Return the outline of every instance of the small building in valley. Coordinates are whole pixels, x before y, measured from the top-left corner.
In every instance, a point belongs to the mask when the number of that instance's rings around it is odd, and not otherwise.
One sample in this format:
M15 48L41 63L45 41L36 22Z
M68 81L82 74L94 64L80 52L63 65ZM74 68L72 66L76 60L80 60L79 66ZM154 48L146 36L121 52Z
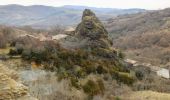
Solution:
M170 78L169 71L168 69L162 68L161 69L157 71L157 75L162 77L168 79Z
M137 61L129 59L127 59L124 61L133 65L138 63L137 62Z
M52 36L52 40L59 40L64 38L68 36L69 35L63 34L57 34L59 35Z

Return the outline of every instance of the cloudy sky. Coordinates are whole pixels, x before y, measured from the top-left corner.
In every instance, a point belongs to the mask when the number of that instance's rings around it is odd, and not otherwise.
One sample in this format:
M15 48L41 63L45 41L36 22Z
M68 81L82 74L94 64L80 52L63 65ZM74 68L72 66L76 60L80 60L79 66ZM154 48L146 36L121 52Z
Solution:
M115 8L136 8L153 9L161 9L165 8L170 7L170 0L0 0L0 5L13 4L30 5L43 5L54 6L71 5L80 5L96 7L100 7Z

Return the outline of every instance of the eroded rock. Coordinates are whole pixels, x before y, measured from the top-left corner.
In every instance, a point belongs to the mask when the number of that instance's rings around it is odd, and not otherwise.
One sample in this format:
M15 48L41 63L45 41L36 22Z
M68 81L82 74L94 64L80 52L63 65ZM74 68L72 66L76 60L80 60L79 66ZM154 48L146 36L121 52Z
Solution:
M107 47L111 46L111 42L108 39L108 33L100 21L92 11L88 9L85 9L83 13L82 20L82 21L77 27L75 33L76 31L77 36L78 36L83 39L89 39L88 43L86 44L89 46L95 48L93 47L97 48L95 47L109 48Z
M18 83L6 75L2 73L0 73L0 100L7 100L16 99L25 95L27 95L28 91L28 89L23 85Z
M13 70L8 69L7 67L1 64L0 65L0 100L38 100L30 96L28 92L28 88L22 84L16 81L17 79L18 81L18 74ZM21 98L23 99L20 99Z

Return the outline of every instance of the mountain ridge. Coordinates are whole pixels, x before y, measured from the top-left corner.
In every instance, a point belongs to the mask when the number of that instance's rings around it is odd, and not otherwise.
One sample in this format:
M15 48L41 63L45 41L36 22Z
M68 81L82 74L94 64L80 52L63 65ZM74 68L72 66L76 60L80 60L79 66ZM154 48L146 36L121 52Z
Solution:
M105 20L114 16L116 16L122 14L134 13L146 11L143 9L132 9L128 10L107 8L100 8L81 6L72 6L68 5L59 7L46 6L42 5L37 5L25 6L13 4L11 5L4 5L0 6L0 24L3 24L15 26L27 26L27 25L35 27L39 27L44 26L43 28L56 25L61 25L65 26L76 25L79 21L80 23L80 17L82 13L82 12L85 8L89 8L95 11L98 17L99 16L101 20Z

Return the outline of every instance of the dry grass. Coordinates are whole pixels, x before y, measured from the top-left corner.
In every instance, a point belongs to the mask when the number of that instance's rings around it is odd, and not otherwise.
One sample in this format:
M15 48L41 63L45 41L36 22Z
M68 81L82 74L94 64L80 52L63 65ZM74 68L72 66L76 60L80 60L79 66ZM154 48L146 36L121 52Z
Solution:
M170 94L166 93L162 93L150 91L139 91L137 92L133 92L129 94L127 94L121 97L121 100L170 100Z
M8 68L8 66L4 65L1 61L0 64L0 73L2 73L15 80L19 79L18 78L18 75L16 71L13 70Z
M8 48L0 49L0 55L3 55L8 54L10 49L12 49L12 47L6 47Z

